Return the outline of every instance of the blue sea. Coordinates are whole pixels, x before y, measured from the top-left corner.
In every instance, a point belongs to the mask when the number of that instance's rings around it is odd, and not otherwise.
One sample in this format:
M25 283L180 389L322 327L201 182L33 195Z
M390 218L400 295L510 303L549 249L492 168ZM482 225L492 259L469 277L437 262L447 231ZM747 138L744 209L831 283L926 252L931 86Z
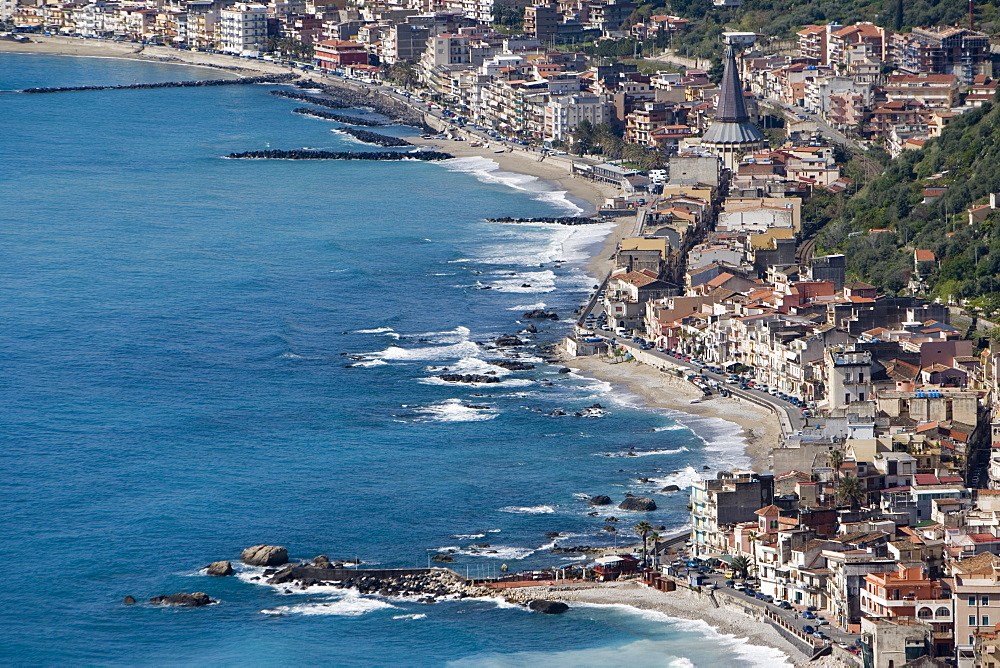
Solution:
M284 544L296 560L323 554L375 566L420 567L441 550L455 550L455 569L473 575L571 562L551 546L613 544L602 516L616 514L623 537L640 518L674 531L686 526L685 494L656 491L746 461L738 426L720 421L646 410L635 396L544 362L531 347L519 353L537 368L513 373L486 363L505 355L489 342L524 330L523 310L555 309L565 320L540 323L531 343L555 344L596 282L582 268L609 230L608 226L507 225L487 222L489 217L562 215L586 208L542 181L500 171L486 159L460 159L441 164L226 160L229 152L273 148L373 149L334 131L337 123L291 114L302 103L272 96L268 85L24 95L25 87L164 81L221 76L208 69L110 59L0 54L0 463L1 537L9 570L0 583L0 662L7 665L181 665L743 666L780 664L780 653L713 632L707 625L623 607L574 605L564 616L541 616L491 599L423 604L338 592L291 594L252 581L249 568L228 579L203 576L202 567L257 543ZM608 493L617 503L628 492L653 495L661 509L648 516L611 509L589 518L586 497ZM204 590L220 603L202 609L163 609L141 603L152 596ZM499 374L500 383L462 386L436 378L444 371ZM607 410L601 418L575 417L573 413L596 402Z

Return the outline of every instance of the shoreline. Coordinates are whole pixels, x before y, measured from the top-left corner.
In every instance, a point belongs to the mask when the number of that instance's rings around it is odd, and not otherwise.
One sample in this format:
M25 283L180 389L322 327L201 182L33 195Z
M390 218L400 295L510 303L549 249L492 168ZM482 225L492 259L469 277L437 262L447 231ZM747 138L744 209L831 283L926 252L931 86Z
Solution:
M733 399L714 398L707 402L693 405L688 401L702 394L687 382L639 362L611 365L594 358L566 358L566 363L590 377L617 385L640 397L647 406L733 422L743 428L747 454L757 467L763 464L780 436L780 428L772 413L763 408ZM616 605L661 612L675 618L700 620L721 633L747 637L750 644L774 648L793 657L787 648L795 649L771 628L729 607L707 609L704 601L689 593L690 600L672 600L680 591L669 594L637 588L617 586L597 589L586 598L586 590L559 593L568 600L604 605ZM245 72L269 73L287 72L289 68L260 61L247 61L231 56L181 51L164 47L149 47L136 51L140 45L68 38L40 38L28 44L0 40L0 52L128 59L159 63L213 68L232 76L235 66ZM495 162L500 170L534 177L552 183L573 197L599 208L605 198L618 193L617 188L572 176L564 166L569 160L539 161L537 154L518 150L498 154L485 147L471 148L468 141L424 140L419 137L410 140L413 144L439 146L457 158L479 157ZM632 235L635 216L623 216L614 220L615 227L601 242L596 254L581 265L600 283L611 265L609 258L620 239ZM167 51L163 56L147 53L154 49ZM546 592L546 598L557 598L554 592ZM210 59L224 62L204 62Z

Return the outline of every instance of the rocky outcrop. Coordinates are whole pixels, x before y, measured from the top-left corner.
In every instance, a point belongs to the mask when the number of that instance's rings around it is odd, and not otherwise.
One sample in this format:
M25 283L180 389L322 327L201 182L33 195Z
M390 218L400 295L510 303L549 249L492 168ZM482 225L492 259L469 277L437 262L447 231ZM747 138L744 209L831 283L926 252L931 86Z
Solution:
M196 592L192 593L182 593L166 596L158 596L150 599L150 604L184 607L201 607L215 602L204 592Z
M440 563L452 563L456 560L451 555L447 554L436 554L432 559L432 561Z
M523 313L522 317L525 319L547 319L555 321L560 319L556 312L543 310L544 309L535 309Z
M210 576L215 576L219 577L231 575L234 571L231 561L216 561L209 565L206 570L206 574Z
M399 138L359 129L357 128L345 127L338 130L363 142L384 147L403 147L414 146L409 142Z
M123 603L125 605L133 605L137 602L135 598L133 596L129 595L124 598Z
M326 555L319 555L312 560L312 565L317 568L331 568L332 565L329 559Z
M680 487L677 485L671 484L673 485L668 485L664 487L661 491L662 492L675 492L680 490Z
M589 504L593 506L600 506L609 505L613 502L610 497L606 495L596 495L589 500Z
M305 107L292 109L293 113L329 120L351 125L370 127L378 127L387 125L379 121L351 116L343 114L338 114L317 109L313 109Z
M516 336L510 335L500 335L495 341L495 345L499 347L510 347L523 345L525 342Z
M531 370L535 368L534 364L512 360L497 359L499 360L486 360L489 364L509 370L514 371L520 371Z
M83 91L169 88L190 87L202 87L257 84L262 83L283 83L298 77L294 74L275 74L249 77L240 77L232 79L222 79L145 83L114 85L104 85L57 87L45 87L25 89L21 92L34 94L45 93Z
M499 383L501 379L495 376L479 374L442 374L437 377L448 382L469 383Z
M288 563L288 555L286 547L261 544L250 547L244 550L241 555L241 561L246 564L254 566L279 566Z
M657 507L654 500L646 497L629 496L618 505L618 509L630 511L654 511Z
M408 152L378 151L362 152L342 152L296 149L294 150L276 150L250 151L230 154L226 157L230 159L270 159L293 160L350 160L383 161L415 160L428 161L436 161L452 159L453 155L437 151L420 150Z
M272 576L266 583L294 585L306 590L310 587L316 585L355 589L362 594L375 594L383 596L417 597L417 600L433 600L437 597L445 596L458 597L495 595L496 591L488 588L471 585L455 572L443 569L435 569L415 573L345 576L345 571L333 569L320 569L302 566L288 566Z
M561 614L565 612L569 609L568 605L560 601L545 600L541 599L537 599L529 602L527 607L531 610L545 614Z

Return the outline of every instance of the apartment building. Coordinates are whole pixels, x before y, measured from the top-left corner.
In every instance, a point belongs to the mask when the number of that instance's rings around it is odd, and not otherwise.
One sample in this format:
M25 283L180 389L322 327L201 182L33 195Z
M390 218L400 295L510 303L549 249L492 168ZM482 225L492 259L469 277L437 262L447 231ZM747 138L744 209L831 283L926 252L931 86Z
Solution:
M258 57L265 52L267 36L267 9L264 5L243 3L238 3L225 8L220 12L219 33L222 51L237 55Z

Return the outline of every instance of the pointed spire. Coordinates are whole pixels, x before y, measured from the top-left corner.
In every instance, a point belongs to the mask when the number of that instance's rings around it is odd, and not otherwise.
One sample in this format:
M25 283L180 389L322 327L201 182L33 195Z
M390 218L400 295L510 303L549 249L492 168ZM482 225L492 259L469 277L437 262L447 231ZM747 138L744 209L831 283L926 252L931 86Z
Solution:
M740 79L735 57L735 52L733 46L729 45L726 52L726 57L717 108L716 121L742 123L750 120L744 97L744 90Z

